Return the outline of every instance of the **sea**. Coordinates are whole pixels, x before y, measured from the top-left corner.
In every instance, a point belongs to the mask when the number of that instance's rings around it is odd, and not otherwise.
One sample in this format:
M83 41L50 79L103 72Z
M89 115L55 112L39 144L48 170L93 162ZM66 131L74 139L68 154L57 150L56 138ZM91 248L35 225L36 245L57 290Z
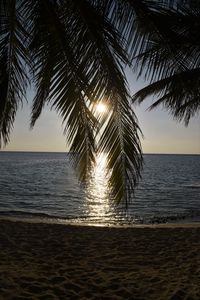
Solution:
M105 166L105 157L100 157L98 162L91 175L91 179L86 188L82 186L72 165L70 155L66 153L38 152L2 152L0 154L0 218L12 218L37 220L66 223L67 224L84 224L104 226L146 224L173 223L185 223L200 222L200 155L148 154L144 154L144 167L142 173L142 178L127 208L124 205L116 206L109 195L108 190Z

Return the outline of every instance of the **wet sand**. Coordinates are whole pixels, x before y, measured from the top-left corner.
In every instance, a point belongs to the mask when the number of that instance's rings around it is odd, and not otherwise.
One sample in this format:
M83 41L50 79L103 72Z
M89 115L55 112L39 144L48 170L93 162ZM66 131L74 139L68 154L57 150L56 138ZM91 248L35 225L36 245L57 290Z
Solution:
M162 227L156 226L132 228L108 228L83 226L77 226L15 222L0 220L0 299L26 300L77 299L145 299L149 300L168 299L174 300L185 299L200 299L200 227L191 226L175 227L166 226Z

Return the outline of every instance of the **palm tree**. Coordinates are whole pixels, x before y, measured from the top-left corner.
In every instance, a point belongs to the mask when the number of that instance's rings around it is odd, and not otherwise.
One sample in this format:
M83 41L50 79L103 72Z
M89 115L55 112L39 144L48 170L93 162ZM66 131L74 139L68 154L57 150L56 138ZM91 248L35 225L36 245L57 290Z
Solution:
M189 33L198 26L198 10L190 9L187 2L185 8L179 8L178 1L126 0L0 0L0 146L7 144L14 122L17 110L26 98L26 88L31 83L36 90L32 108L31 128L33 127L45 104L49 104L62 118L64 125L64 131L71 151L78 154L76 161L79 171L80 179L86 183L95 159L96 152L107 152L107 168L111 174L109 180L112 194L117 203L130 200L132 192L138 181L142 164L142 154L139 136L140 131L136 117L133 110L132 101L124 70L127 65L132 66L139 72L139 76L143 75L150 80L150 85L136 94L135 99L140 102L147 96L151 94L160 93L161 97L153 106L161 102L170 109L174 115L186 120L199 109L199 101L189 93L198 88L198 46L197 39ZM107 116L96 115L93 108L97 102L106 102L109 109ZM182 80L188 83L185 87L190 98L186 98L184 91L178 94ZM191 20L195 14L196 18L194 27ZM196 79L189 84L191 74Z

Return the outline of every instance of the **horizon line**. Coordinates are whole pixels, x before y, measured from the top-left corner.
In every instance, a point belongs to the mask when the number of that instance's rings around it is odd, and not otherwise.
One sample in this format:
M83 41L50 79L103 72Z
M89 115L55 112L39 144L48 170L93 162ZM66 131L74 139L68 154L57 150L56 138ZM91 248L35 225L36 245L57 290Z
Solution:
M29 150L4 150L0 149L0 152L6 152L10 153L8 152L21 153L70 153L70 151L47 151L43 150L41 151L37 150L39 151ZM200 153L169 153L161 152L163 153L159 152L158 153L156 152L145 152L142 154L147 155L200 155Z

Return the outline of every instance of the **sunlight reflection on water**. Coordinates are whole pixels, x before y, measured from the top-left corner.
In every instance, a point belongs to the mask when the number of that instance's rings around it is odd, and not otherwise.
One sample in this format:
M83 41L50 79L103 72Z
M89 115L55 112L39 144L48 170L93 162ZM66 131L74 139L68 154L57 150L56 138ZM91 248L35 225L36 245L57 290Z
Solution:
M106 175L106 157L101 156L98 158L89 183L88 192L79 184L78 180L73 168L71 168L71 158L70 154L60 153L0 152L0 216L15 216L33 218L37 217L46 219L51 218L62 220L75 224L87 224L107 226L114 225L169 222L189 220L195 222L200 220L200 206L199 202L200 196L199 180L200 176L200 155L145 155L145 164L143 172L143 179L137 189L127 212L119 207L114 206L108 187L108 175Z
M108 184L109 177L107 173L106 166L107 158L105 154L102 153L97 156L96 160L96 164L94 166L89 183L87 188L86 195L86 206L87 212L89 216L101 217L101 218L106 216L111 209L112 208L111 204L109 200L110 196Z

